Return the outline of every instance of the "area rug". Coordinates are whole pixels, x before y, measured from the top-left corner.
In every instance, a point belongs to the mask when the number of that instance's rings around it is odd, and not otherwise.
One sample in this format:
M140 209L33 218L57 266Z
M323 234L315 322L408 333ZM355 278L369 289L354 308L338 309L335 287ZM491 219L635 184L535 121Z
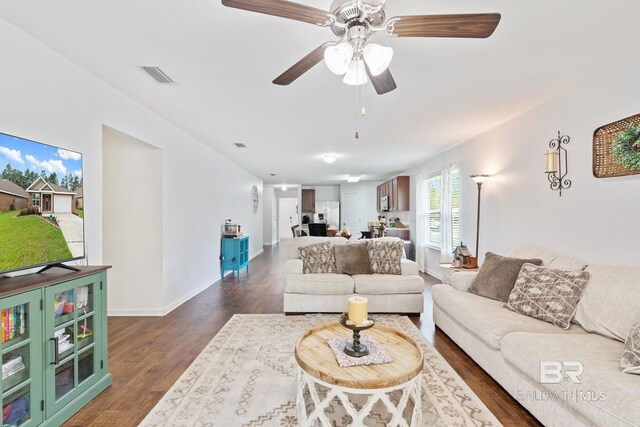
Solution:
M139 426L226 426L240 427L259 426L293 427L298 425L295 407L296 385L296 365L293 353L296 340L309 328L336 321L336 315L287 316L283 315L234 315L142 422ZM422 374L422 396L423 426L500 426L499 422L406 316L376 316L376 322L404 331L421 345L424 355L425 364ZM370 424L377 427L386 425L383 413ZM337 417L334 426L348 425L344 418Z

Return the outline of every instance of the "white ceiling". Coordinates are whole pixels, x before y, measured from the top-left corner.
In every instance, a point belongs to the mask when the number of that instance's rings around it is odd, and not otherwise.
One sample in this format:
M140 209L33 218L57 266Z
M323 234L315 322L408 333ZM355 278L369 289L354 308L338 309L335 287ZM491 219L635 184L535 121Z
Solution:
M392 39L380 34L377 42L395 48L391 68L399 89L384 96L377 96L369 84L364 90L368 116L360 120L356 114L355 89L344 84L321 63L288 87L275 86L270 81L321 43L335 38L329 29L289 20L223 7L219 0L111 0L107 1L61 0L47 2L24 0L0 3L0 15L92 73L224 155L268 183L328 184L346 181L347 174L362 175L364 180L380 179L402 171L450 146L464 141L562 92L573 81L584 78L640 52L637 31L640 2L633 0L444 1L387 0L387 16L418 14L500 12L503 19L491 39L479 40L402 38ZM179 85L162 87L136 67L140 65L160 65ZM328 10L331 0L303 0L307 4ZM330 166L321 161L323 153L335 153L339 160ZM237 149L233 143L244 142L249 148ZM353 138L356 130L360 131L361 139Z

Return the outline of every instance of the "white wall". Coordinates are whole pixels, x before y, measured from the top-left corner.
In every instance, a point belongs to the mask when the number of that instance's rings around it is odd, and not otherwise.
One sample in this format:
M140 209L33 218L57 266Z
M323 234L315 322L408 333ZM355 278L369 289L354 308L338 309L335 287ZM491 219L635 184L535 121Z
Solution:
M264 202L263 209L263 235L264 245L272 245L278 242L277 225L277 201L275 197L275 190L273 186L264 186L264 194L263 198Z
M428 161L407 172L412 175L412 188L415 193L415 176L436 171L450 162L458 162L461 171L462 239L473 252L475 247L477 188L468 175L486 173L495 175L482 187L482 202L480 252L492 251L504 254L517 243L526 242L550 248L560 253L577 257L592 263L640 266L640 232L636 223L640 206L640 176L597 180L592 173L592 138L594 130L603 125L640 112L636 77L640 74L640 56L614 67L605 67L601 73L586 81L577 84L558 97ZM572 138L567 147L569 159L569 176L574 184L559 197L558 191L551 191L544 170L544 154L558 130ZM436 264L440 259L439 252L429 251L429 270L438 273ZM412 199L412 226L415 230L415 195Z
M82 152L84 156L85 223L87 250L90 264L97 265L103 263L102 170L102 126L105 125L159 148L163 151L163 261L162 284L157 285L157 292L162 293L162 304L152 309L130 310L115 306L108 307L111 314L162 314L219 280L219 248L220 226L226 217L242 224L244 233L251 236L251 255L262 251L262 202L258 214L252 214L250 188L257 184L262 200L262 182L192 137L82 69L7 22L0 19L0 53L5 60L0 70L0 131ZM225 126L212 120L211 126ZM173 89L158 86L159 91Z
M105 128L103 138L103 201L102 205L103 217L103 263L114 266L109 272L108 308L118 307L118 311L152 311L159 307L163 307L163 292L158 291L163 282L163 212L162 208L163 194L162 151L158 148Z
M302 189L315 189L315 202L340 202L340 185L334 185L332 186L302 186Z

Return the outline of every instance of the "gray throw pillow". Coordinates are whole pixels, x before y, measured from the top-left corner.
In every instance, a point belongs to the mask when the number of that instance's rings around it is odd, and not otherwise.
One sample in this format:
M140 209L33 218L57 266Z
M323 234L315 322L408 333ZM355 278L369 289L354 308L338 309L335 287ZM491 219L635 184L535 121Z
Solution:
M561 328L568 329L575 314L578 301L582 295L590 277L589 271L571 271L550 269L529 264L525 264L522 268L515 285L509 296L506 308L513 311L535 318L549 322Z
M632 327L626 342L623 356L621 362L622 372L633 374L640 374L640 321L637 321Z
M341 245L335 245L333 248L335 257L337 272L340 274L356 275L357 274L372 274L369 255L366 242L364 243Z
M522 266L527 263L538 265L542 265L542 260L538 259L524 259L507 257L501 256L491 252L487 252L483 263L475 279L469 288L469 292L481 296L500 301L506 302L514 286L520 272Z
M401 275L401 268L400 266L403 252L404 244L403 240L393 241L376 241L376 238L368 241L367 248L372 272L376 274L384 274Z
M299 247L300 258L302 259L303 265L303 274L311 274L336 273L335 260L331 245L328 241L320 243Z

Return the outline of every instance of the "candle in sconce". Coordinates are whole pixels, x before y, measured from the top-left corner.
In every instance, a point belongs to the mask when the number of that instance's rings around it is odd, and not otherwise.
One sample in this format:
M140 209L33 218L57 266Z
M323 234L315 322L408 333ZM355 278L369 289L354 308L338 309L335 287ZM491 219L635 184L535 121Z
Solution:
M553 150L550 150L545 153L545 172L548 173L553 173L558 172L558 160L559 155L557 151Z
M348 319L353 322L357 325L361 325L368 317L368 299L364 297L349 297L348 300Z

